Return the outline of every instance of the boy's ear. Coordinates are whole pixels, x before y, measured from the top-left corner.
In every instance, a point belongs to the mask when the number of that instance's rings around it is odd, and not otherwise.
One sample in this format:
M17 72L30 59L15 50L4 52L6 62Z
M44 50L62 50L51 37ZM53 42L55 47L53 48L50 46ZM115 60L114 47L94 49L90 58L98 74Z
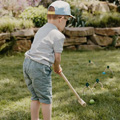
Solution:
M63 15L62 17L59 18L59 24L62 20L63 19L64 19Z
M61 22L61 18L58 19L59 23Z

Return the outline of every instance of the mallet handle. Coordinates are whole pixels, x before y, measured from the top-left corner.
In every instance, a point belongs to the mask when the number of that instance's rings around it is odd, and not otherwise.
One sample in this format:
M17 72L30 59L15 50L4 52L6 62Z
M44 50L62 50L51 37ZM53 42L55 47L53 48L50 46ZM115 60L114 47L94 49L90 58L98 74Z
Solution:
M62 72L60 74L62 77L66 82L75 95L77 98L79 103L84 107L86 106L85 100L84 102L77 93L68 80Z

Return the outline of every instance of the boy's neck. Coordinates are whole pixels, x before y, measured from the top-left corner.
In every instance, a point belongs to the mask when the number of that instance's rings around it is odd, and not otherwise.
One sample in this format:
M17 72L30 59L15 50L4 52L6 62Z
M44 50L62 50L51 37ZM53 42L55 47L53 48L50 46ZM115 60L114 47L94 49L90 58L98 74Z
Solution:
M47 21L49 22L48 23L55 25L58 29L59 31L58 22L59 21L51 19Z

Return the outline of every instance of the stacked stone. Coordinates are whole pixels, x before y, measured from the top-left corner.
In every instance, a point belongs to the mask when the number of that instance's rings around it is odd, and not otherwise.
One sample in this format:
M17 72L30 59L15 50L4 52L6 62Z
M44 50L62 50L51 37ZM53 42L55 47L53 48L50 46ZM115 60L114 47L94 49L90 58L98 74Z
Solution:
M1 33L0 36L0 47L8 40L10 39L10 33Z
M15 43L12 47L13 49L13 51L18 51L22 52L23 50L23 52L28 50L30 48L32 39L33 39L35 33L34 33L33 29L27 29L23 30L19 30L15 32L9 33L1 33L0 36L0 48L2 48L4 44L8 42L12 42L13 39L10 38L14 37Z
M16 51L23 51L23 52L28 50L30 47L32 42L33 36L34 38L34 33L33 29L26 29L24 30L20 30L12 33L11 36L15 37L16 41L16 44L13 46L13 50Z
M98 28L88 27L74 28L70 28L66 27L63 32L65 34L66 38L64 44L64 48L76 50L94 50L103 49L107 47L112 45L115 39L116 39L114 46L115 48L120 47L120 27L112 28ZM16 51L22 51L24 52L30 49L31 44L35 34L38 30L40 28L35 28L31 29L19 30L18 31L10 33L0 33L0 50L7 42L11 42L13 39L10 38L13 37L15 38L15 44L13 46L13 50Z
M113 41L113 37L116 36L117 40L116 41L115 47L120 47L120 36L119 38L120 33L120 29L119 27L117 28L100 28L86 27L83 27L79 28L65 28L64 33L66 35L66 39L64 45L65 48L69 48L81 50L90 50L103 49L108 46L112 45Z

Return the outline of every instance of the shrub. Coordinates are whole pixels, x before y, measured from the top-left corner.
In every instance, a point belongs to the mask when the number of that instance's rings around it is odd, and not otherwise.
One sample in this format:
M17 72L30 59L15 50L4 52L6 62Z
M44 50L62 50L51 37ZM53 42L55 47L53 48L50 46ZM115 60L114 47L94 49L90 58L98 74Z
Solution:
M41 5L42 6L36 7L29 7L22 13L21 14L19 17L25 19L27 19L32 20L36 27L40 27L44 25L47 21L47 9L45 8Z
M119 27L120 25L120 13L103 13L99 15L93 15L89 13L90 14L85 14L82 16L86 16L85 15L87 16L83 18L87 21L86 22L85 26L100 27L102 28L107 27Z
M33 22L28 20L17 19L8 17L4 17L0 18L0 32L11 32L15 30L20 29L29 28L34 26Z

